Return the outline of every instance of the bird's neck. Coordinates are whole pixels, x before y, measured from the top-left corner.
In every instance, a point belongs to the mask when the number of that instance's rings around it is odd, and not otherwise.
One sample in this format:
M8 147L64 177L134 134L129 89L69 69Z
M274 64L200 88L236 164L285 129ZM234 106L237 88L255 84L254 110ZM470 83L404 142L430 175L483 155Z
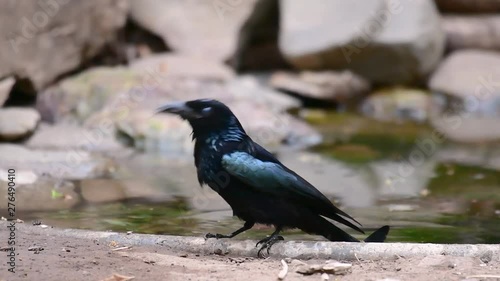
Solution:
M193 129L193 139L197 142L211 142L215 141L226 142L235 142L243 140L245 138L246 134L244 130L238 120L235 118L225 123L209 124L192 122L191 125Z

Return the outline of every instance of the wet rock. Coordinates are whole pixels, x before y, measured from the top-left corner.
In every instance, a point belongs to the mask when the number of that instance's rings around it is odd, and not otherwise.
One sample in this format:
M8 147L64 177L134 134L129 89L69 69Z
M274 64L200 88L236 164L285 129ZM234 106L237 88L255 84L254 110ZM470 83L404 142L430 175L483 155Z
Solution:
M41 89L60 75L76 68L91 58L107 43L112 42L116 35L116 31L125 24L127 12L127 0L113 0L92 2L84 1L59 1L29 2L9 2L1 1L0 6L0 25L4 28L0 29L0 62L0 77L13 75L31 80L36 89Z
M16 209L21 210L24 212L39 211L67 210L79 203L80 199L78 195L75 191L75 187L73 183L67 181L63 181L43 177L32 183L23 183L17 182L16 187ZM8 187L7 182L2 179L0 182L0 198L7 198ZM7 209L7 200L0 200L0 209ZM23 172L21 169L16 172L16 178L18 171ZM57 193L57 197L53 195Z
M154 188L143 181L129 180L101 179L89 179L80 181L79 185L83 199L92 203L96 203L115 202L130 199L146 199L150 202L152 201L163 202L170 198L166 193Z
M42 123L37 130L25 144L30 148L37 149L60 149L65 150L74 149L88 151L100 151L105 152L121 150L123 147L116 139L114 135L101 130L84 128L74 125L63 124L51 125Z
M422 90L405 88L388 88L376 91L364 100L361 105L361 112L366 116L382 121L394 121L398 122L403 121L408 121L425 122L429 118L431 103L431 98L430 94Z
M40 119L40 114L36 110L29 108L15 108L12 107L0 109L0 139L9 141L16 140L20 139L27 136L33 132L37 126Z
M336 0L307 2L299 1L280 1L282 18L279 45L281 50L290 63L300 69L349 69L373 82L384 83L410 83L423 78L433 70L441 58L444 47L444 34L441 28L439 15L433 1L429 0L425 1L369 1Z
M3 106L3 105L8 98L9 96L9 94L12 88L15 83L15 78L13 77L7 77L0 80L0 107Z
M447 37L447 48L451 50L462 49L485 49L496 50L500 49L500 16L496 15L465 16L455 15L445 15L442 19L442 25Z
M29 149L19 145L5 144L1 144L0 147L0 168L5 169L13 168L17 170L29 170L37 174L59 179L79 179L104 176L108 175L115 169L113 163L108 159L80 150L57 151L49 150Z
M159 69L166 76L171 76L174 78L182 78L205 79L218 80L223 81L232 78L234 75L232 70L220 62L209 59L176 54L161 54L157 55L154 55L134 61L130 65L131 69L140 72L142 72L153 69Z
M496 0L479 0L475 1L465 0L435 0L436 3L441 11L449 13L491 13L500 12L500 2Z
M176 52L210 58L217 60L224 60L232 54L236 46L238 30L250 13L255 1L165 1L146 0L138 2L130 1L131 17L140 25L163 38L166 44Z
M468 142L489 141L500 139L500 127L496 125L500 120L500 89L499 85L500 69L496 66L500 64L500 55L495 52L474 50L464 50L453 53L443 62L430 79L429 88L436 93L435 105L440 108L441 113L432 118L432 125L447 138L456 141Z
M325 72L303 72L297 75L292 73L280 72L273 74L270 81L271 86L282 91L290 93L305 98L330 102L343 102L360 96L368 92L370 88L370 83L361 77L349 71L338 72L329 71Z

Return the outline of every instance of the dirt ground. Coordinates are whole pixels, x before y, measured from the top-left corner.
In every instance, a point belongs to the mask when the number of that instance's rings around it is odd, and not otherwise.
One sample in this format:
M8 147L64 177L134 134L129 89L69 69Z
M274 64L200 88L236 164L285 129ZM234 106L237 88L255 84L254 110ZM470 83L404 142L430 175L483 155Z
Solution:
M29 227L18 230L16 240L17 261L15 274L8 272L6 265L7 258L5 254L0 253L0 280L107 280L111 281L120 280L247 280L276 280L282 266L280 260L271 258L262 260L251 257L232 257L213 255L198 255L175 252L161 246L136 246L126 249L120 249L123 245L112 243L104 243L89 239L80 239L72 237L55 237L48 233L32 232ZM485 263L475 258L440 256L430 256L417 259L396 258L392 260L375 261L363 260L353 262L351 271L344 275L329 275L330 280L427 280L500 280L500 264L495 261ZM286 280L321 280L321 273L305 276L295 272L297 260L290 263ZM44 248L38 252L27 250L35 245ZM308 264L325 264L320 260L306 260ZM0 236L4 237L7 232L2 229ZM0 247L6 247L2 237ZM135 278L128 279L113 274Z

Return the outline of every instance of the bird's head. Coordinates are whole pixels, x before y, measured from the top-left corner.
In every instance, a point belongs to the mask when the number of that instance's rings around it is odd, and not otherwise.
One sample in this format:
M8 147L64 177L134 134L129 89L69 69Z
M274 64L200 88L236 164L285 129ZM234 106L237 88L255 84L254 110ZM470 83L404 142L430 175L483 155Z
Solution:
M196 138L211 133L225 133L229 131L234 132L240 131L242 134L246 134L238 120L232 112L226 105L219 101L211 99L199 99L185 102L180 102L170 103L160 107L157 109L157 113L168 113L177 115L186 120L190 123L193 129L193 136Z

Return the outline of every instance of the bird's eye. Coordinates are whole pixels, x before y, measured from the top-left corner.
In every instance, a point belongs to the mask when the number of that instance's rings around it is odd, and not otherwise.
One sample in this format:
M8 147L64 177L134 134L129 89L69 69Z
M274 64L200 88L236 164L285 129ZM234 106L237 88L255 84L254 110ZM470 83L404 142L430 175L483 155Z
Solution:
M204 116L208 116L211 112L212 111L212 107L207 107L202 109L202 113Z

